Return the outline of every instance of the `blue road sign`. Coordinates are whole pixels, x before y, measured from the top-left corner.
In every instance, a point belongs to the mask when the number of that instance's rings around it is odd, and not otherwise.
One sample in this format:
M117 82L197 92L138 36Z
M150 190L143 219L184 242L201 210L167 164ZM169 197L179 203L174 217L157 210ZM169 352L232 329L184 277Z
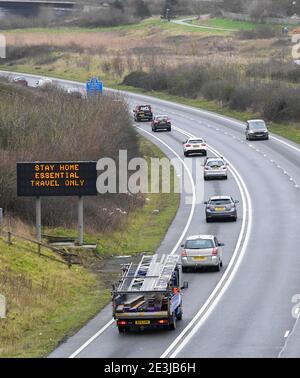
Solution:
M99 81L98 78L94 77L93 77L88 81L86 83L86 89L87 95L95 96L100 95L102 94L103 90L103 85L102 81Z

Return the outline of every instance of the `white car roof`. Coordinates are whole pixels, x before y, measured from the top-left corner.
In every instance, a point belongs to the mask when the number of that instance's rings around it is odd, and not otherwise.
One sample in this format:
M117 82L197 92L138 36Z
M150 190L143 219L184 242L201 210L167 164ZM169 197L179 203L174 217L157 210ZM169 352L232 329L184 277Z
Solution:
M220 200L227 199L231 199L231 196L213 196L209 198L211 199L209 200Z
M188 141L198 140L202 140L203 142L204 138L200 137L192 137L194 138L189 138Z
M260 122L264 122L265 124L265 121L261 119L253 119L246 121L249 123Z
M194 235L187 237L187 240L191 240L204 239L213 239L214 237L214 235Z
M207 162L212 160L215 161L215 160L218 161L225 161L223 157L208 157L206 160Z
M166 115L156 115L155 118L161 117L168 118L168 116Z

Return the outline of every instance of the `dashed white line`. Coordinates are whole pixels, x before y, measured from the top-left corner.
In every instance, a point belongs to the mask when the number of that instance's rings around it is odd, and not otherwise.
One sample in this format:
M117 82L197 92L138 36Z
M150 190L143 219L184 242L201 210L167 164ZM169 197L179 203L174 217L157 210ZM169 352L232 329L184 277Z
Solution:
M284 338L287 338L289 335L290 331L288 330L287 330L284 335Z

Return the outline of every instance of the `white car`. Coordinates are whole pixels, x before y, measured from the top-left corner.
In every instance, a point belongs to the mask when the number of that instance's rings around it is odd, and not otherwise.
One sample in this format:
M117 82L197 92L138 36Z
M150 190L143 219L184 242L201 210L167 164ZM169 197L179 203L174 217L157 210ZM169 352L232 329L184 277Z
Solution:
M205 159L204 166L204 180L220 178L227 179L228 177L228 165L225 160L221 157L208 157Z
M201 154L205 156L207 155L207 145L204 139L200 138L191 138L184 142L183 143L183 147L184 155L187 156L191 155L192 154Z
M40 79L36 82L36 83L35 87L37 88L41 88L50 87L54 84L53 83L52 79L48 78L42 78Z
M221 247L225 245L219 242L215 235L195 235L187 238L184 244L180 246L184 249L181 251L181 255L182 271L185 272L190 268L205 267L203 266L213 267L215 271L220 271L223 265L222 258L222 249Z

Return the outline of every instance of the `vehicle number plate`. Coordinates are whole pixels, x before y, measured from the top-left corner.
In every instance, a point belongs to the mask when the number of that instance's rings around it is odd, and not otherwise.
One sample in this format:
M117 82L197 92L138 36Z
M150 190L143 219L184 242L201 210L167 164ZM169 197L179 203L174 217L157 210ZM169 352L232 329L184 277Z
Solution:
M226 209L223 207L219 207L214 209L217 211L223 211Z
M198 257L193 257L193 260L198 261L203 261L207 259L206 257L200 256L196 256Z
M150 320L137 320L136 319L135 324L140 325L149 325L150 324Z
M201 146L197 145L193 145L193 148L199 148Z

